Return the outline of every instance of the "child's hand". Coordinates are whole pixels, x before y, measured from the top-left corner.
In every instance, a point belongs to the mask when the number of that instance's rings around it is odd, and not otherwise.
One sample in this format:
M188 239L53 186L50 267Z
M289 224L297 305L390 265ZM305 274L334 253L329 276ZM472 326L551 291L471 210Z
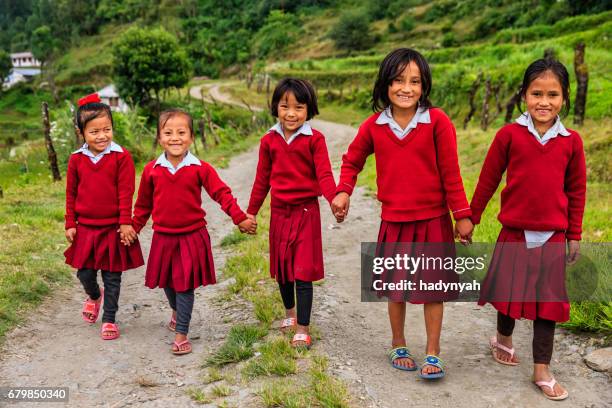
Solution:
M458 238L463 245L467 245L472 243L472 235L474 228L473 224L469 218L464 218L457 221L454 228L455 238Z
M568 243L568 248L567 265L571 265L575 264L578 260L580 256L580 242L575 240L569 240Z
M65 235L68 242L72 243L76 234L76 228L70 228L65 230Z
M348 214L350 203L350 196L345 192L339 192L332 201L331 206L332 211L338 223L342 223Z
M131 244L137 240L137 234L132 226L133 225L126 224L122 224L119 229L118 231L120 234L121 243L127 246L131 245Z
M255 222L252 218L248 218L238 224L239 230L243 233L252 234L253 236L256 232L257 226L256 220Z

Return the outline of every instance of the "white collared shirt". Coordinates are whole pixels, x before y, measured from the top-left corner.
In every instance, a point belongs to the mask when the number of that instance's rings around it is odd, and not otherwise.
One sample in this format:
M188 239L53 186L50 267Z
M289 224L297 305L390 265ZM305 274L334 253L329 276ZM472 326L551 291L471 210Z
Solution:
M304 124L293 133L286 141L287 144L291 144L295 139L300 134L308 136L312 136L313 134L312 128L308 122L304 122ZM268 130L270 131L274 130L283 137L283 140L285 140L284 133L280 122L278 122Z
M166 157L165 152L161 154L155 162L154 167L158 165L167 168L170 173L174 175L182 168L192 165L196 165L201 166L200 160L194 155L188 151L184 158L181 161L176 168L170 162Z
M387 124L396 136L401 140L405 138L411 131L417 127L418 123L424 123L428 124L431 123L429 109L418 107L413 117L405 129L402 129L400 125L395 120L392 115L391 106L388 106L378 117L375 123L380 125Z
M122 153L123 151L122 147L111 140L111 143L105 149L105 150L96 155L91 152L87 143L85 143L82 147L72 153L76 154L80 153L85 155L91 159L92 163L96 164L106 155L112 152L117 152Z
M564 136L570 136L570 134L561 122L561 121L558 115L554 124L547 130L543 136L540 136L536 129L532 119L529 113L525 112L515 120L517 123L528 128L528 131L543 145L544 145L559 135ZM545 244L556 231L534 231L524 230L526 245L528 249L540 247Z
M554 124L547 130L543 136L540 136L536 129L532 119L529 113L525 112L515 120L517 123L528 128L528 130L543 146L550 140L555 138L559 135L564 136L570 136L570 132L564 127L558 115Z

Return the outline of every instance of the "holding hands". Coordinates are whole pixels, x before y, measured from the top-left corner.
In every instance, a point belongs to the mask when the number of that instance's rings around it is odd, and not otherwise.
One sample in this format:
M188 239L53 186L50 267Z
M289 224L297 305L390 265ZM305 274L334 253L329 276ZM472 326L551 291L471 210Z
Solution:
M247 218L245 220L238 224L238 225L240 232L249 234L253 235L256 234L257 227L257 223L255 215L249 214L247 214Z
M463 245L467 245L472 243L472 236L474 228L473 224L469 218L464 218L456 221L454 231L455 238L460 240Z
M335 217L337 222L342 223L348 214L350 203L350 196L345 192L341 192L336 195L331 204L331 209Z
M117 232L119 232L120 236L121 243L124 245L129 246L135 242L138 238L137 234L132 225L126 224L122 224Z

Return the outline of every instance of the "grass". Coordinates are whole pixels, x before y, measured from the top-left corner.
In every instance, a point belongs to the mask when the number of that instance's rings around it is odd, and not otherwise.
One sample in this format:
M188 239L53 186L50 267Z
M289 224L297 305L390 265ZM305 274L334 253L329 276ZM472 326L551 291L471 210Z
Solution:
M297 365L295 360L297 357L297 351L291 347L285 336L277 336L265 342L257 350L260 354L256 357L248 362L242 372L247 378L254 378L260 376L287 376L291 374L295 374L297 370Z
M232 327L224 344L210 356L206 360L207 366L214 366L219 367L227 364L234 363L247 359L253 356L255 352L253 346L257 342L267 335L268 329L264 327L251 325L237 325Z
M63 183L53 183L43 177L39 179L21 179L22 185L4 190L4 199L0 199L0 263L1 267L0 274L0 341L8 330L22 321L28 311L36 306L55 288L70 282L70 268L64 264L63 250L68 247L63 232L63 200L64 188Z
M306 385L302 382L294 380L279 380L266 383L260 390L259 394L262 399L265 407L333 407L342 408L350 406L350 397L347 388L343 383L329 375L327 371L327 358L320 356L313 356L310 367L308 371L308 377Z

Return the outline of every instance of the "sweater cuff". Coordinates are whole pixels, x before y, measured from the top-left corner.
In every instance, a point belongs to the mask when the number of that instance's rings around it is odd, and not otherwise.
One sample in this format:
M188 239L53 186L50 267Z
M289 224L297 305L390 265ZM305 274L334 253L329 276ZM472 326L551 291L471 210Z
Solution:
M119 219L119 224L122 225L132 225L132 218L129 216L120 216Z
M247 219L247 217L245 213L241 211L240 212L233 216L232 217L233 223L236 225L240 224L242 222Z
M133 221L132 225L136 233L139 234L143 228L145 226L134 222Z
M482 211L480 211L472 209L472 213L470 217L471 220L474 225L476 225L480 223L482 214Z
M470 217L472 216L472 212L471 208L468 207L455 211L452 212L454 220L457 221L461 219Z
M75 221L71 220L66 220L65 224L65 228L66 230L71 228L75 228L77 227L77 223Z
M566 239L569 240L573 240L580 241L581 239L581 233L571 232L567 231L566 234Z
M354 188L354 186L352 186L347 183L341 182L338 186L336 190L336 195L339 193L344 192L348 194L350 196L352 195Z
M254 206L249 206L246 211L247 214L250 214L255 216L258 214L260 207Z

